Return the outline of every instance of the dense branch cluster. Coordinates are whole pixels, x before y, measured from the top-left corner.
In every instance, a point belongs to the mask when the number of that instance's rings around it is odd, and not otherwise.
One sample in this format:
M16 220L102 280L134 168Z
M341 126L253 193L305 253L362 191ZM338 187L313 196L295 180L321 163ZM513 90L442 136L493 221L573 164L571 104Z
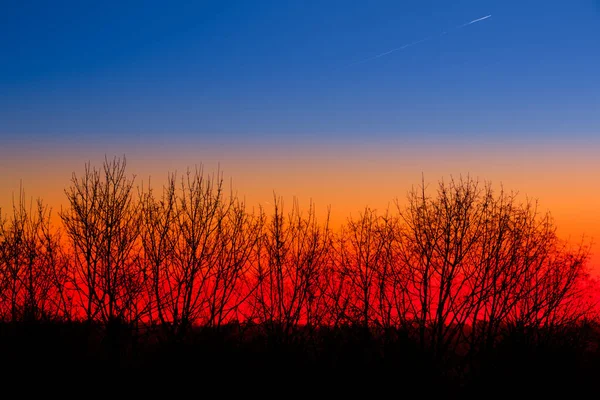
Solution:
M358 217L350 218L338 232L331 229L328 220L318 222L314 206L302 211L296 202L286 209L282 200L276 197L271 211L249 209L237 195L225 192L222 176L205 174L202 169L189 170L182 178L172 174L163 188L136 188L126 172L124 159L106 160L100 170L87 165L82 177L74 174L70 188L66 189L67 207L60 211L61 226L51 227L50 210L41 202L27 207L22 192L10 213L0 213L0 318L6 321L41 320L81 320L106 324L112 321L160 327L175 337L196 325L218 327L232 323L250 323L289 338L301 328L356 326L402 330L433 351L492 346L507 327L554 329L588 318L590 303L585 295L587 246L571 248L557 238L551 216L540 212L533 201L518 202L517 197L468 178L440 183L433 193L422 185L410 191L406 205L399 203L382 213L367 207Z

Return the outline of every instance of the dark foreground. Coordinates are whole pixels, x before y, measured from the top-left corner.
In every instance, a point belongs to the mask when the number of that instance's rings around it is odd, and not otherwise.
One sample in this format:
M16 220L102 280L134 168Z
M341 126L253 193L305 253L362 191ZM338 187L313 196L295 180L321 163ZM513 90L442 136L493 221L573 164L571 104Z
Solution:
M221 393L226 397L235 393L252 397L295 397L302 393L316 396L349 394L368 395L383 392L392 393L392 397L427 398L434 394L456 397L466 395L493 398L502 395L522 397L544 393L569 396L577 392L591 389L596 394L600 389L600 336L597 329L588 325L541 340L531 338L541 336L534 333L512 332L488 351L436 354L399 331L376 332L350 327L313 331L305 329L289 334L259 326L229 326L218 328L196 328L175 337L156 328L143 331L119 324L108 327L78 323L2 323L0 327L0 355L6 382L18 383L22 390L41 390L51 393L77 387L81 390L134 390L138 393L165 390L193 393L193 397L213 397Z

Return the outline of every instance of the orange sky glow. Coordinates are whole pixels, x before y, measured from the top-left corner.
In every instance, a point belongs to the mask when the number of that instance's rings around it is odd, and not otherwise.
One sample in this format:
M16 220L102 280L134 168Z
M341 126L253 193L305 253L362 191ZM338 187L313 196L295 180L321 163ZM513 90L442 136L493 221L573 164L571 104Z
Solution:
M468 175L481 181L489 181L498 189L501 183L506 191L517 191L521 196L538 199L541 211L549 210L555 219L560 237L578 243L583 236L597 243L600 239L600 165L593 146L530 143L519 146L507 144L460 144L445 146L430 144L330 144L320 147L309 145L287 146L246 144L235 147L212 144L204 146L183 146L168 144L147 143L105 146L73 145L69 148L62 146L25 146L17 152L0 151L0 207L6 210L22 182L27 198L40 197L56 211L65 205L64 189L69 185L72 173L82 174L87 161L100 168L105 154L110 157L126 154L129 174L136 175L136 183L146 185L150 176L154 187L161 186L169 172L176 171L180 174L190 167L202 164L207 174L220 168L226 179L250 207L261 205L268 211L275 192L289 206L295 197L305 210L312 199L319 215L322 219L330 205L332 227L340 226L350 215L356 216L366 206L380 210L393 205L396 198L403 202L412 185L420 185L422 175L432 190L439 180ZM596 273L600 273L600 247L596 243L592 248L591 266Z

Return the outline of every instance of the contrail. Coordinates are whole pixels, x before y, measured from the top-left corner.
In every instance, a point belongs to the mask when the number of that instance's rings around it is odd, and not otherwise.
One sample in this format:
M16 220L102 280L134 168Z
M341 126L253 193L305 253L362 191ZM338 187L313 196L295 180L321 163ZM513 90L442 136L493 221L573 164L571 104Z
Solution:
M493 15L487 15L487 16L480 18L474 20L462 25L457 28L455 29L457 29L476 23L482 21L491 17Z
M436 36L432 36L413 42L404 45L379 54L353 63L348 66L352 66L370 61L384 56L394 52L402 50L429 40L435 37L443 36L452 31L460 29L467 26L487 19L493 16L491 14L486 16L482 17L469 22L462 25L457 26L449 31L445 31L440 34Z
M366 59L356 62L350 65L355 65L370 61L400 50L416 45L431 39L433 37L428 37L423 39L422 39L402 46L397 48L395 48L385 52Z

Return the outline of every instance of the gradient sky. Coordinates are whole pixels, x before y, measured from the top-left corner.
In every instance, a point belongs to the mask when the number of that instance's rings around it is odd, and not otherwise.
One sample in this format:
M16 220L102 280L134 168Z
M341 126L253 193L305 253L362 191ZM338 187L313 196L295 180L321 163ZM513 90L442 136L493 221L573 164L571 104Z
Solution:
M256 204L267 202L275 189L282 196L313 200L323 209L330 203L335 214L347 216L368 204L381 208L420 182L422 172L430 183L451 175L470 174L536 198L553 213L565 236L578 237L584 233L600 240L600 28L600 1L475 0L463 1L169 1L14 1L2 1L0 22L0 206L6 206L22 181L29 195L42 196L58 208L72 171L81 172L86 161L99 165L105 156L126 154L131 170L142 180L203 162L212 171L218 164L240 193ZM424 38L431 39L366 62L359 62ZM464 23L492 14L491 18L460 28Z

